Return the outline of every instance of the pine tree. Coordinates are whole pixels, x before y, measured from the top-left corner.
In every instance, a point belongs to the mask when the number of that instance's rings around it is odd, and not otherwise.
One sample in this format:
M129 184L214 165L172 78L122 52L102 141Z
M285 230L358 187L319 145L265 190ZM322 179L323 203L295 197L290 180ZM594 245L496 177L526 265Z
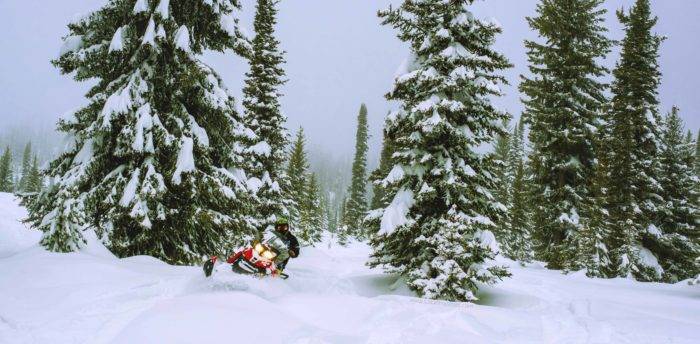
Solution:
M698 232L698 220L700 216L697 200L700 195L696 188L698 180L693 171L693 143L683 138L683 125L682 120L678 114L678 108L674 107L665 120L661 158L661 170L659 182L662 188L665 204L663 208L660 228L653 233L654 239L645 242L645 246L655 253L664 273L664 281L675 282L693 277L700 274L700 262L696 260L700 255L700 232Z
M698 130L698 133L695 140L696 144L694 162L694 167L695 173L698 178L700 178L700 130Z
M608 245L611 235L609 213L606 208L610 198L608 189L609 163L604 152L606 146L601 139L607 135L602 133L596 147L596 155L600 157L596 160L595 173L590 192L590 198L585 204L585 213L588 215L582 223L582 228L574 234L568 249L572 258L565 268L570 271L585 269L587 277L602 278L616 275L617 269L611 262Z
M605 85L596 80L608 71L597 62L610 51L611 42L603 35L607 30L602 26L604 10L598 7L604 0L543 0L537 7L537 17L527 19L530 26L542 37L543 42L525 41L532 76L523 78L520 89L526 96L524 116L530 127L529 139L532 145L532 152L530 157L534 186L534 222L537 258L546 261L548 267L554 269L565 268L570 258L566 253L567 242L576 231L580 230L585 202L590 196L589 190L593 173L594 151L594 138L597 117L606 100L604 95Z
M657 180L658 162L658 133L657 124L660 120L658 113L658 88L660 81L660 75L658 61L658 51L662 38L653 34L652 30L658 19L652 17L648 0L638 0L627 15L622 10L617 13L619 19L626 29L626 35L622 42L621 58L613 72L615 79L612 85L613 96L607 121L609 137L606 143L610 175L607 179L609 199L605 209L610 216L611 244L611 258L614 265L618 266L617 276L633 275L640 280L658 280L661 276L652 268L645 265L640 256L642 248L641 239L652 240L654 236L649 236L648 228L657 228L658 209L661 204Z
M370 174L370 179L373 184L373 195L370 208L373 210L383 208L389 204L390 200L387 199L385 191L381 184L381 180L388 174L393 165L392 161L393 149L391 141L384 131L383 137L382 150L381 150L379 166Z
M21 178L18 184L18 191L27 192L28 186L28 179L30 176L30 170L32 166L32 145L30 141L25 147L23 154L23 157L21 171Z
M276 5L278 0L258 0L254 26L256 35L252 42L252 55L250 59L250 70L246 75L243 102L246 124L255 134L249 149L253 155L251 163L253 176L261 181L257 196L258 202L255 206L253 215L259 224L259 228L264 228L274 223L276 215L284 214L289 216L287 208L289 201L285 199L284 189L287 178L283 165L286 157L286 149L289 139L285 127L286 117L281 113L279 100L280 94L279 89L285 82L285 73L282 67L285 61L277 40L274 36L277 12Z
M507 200L508 207L507 222L502 222L506 225L502 240L500 240L502 250L507 257L522 262L530 262L533 258L531 231L532 226L531 221L530 206L528 202L528 190L525 160L525 139L524 135L525 131L524 123L522 119L514 129L510 146L507 155L507 168L513 171L512 173L513 177L512 183L507 185L509 192L509 197Z
M349 197L346 210L345 220L344 224L349 228L351 235L357 238L362 238L366 236L366 231L364 230L363 221L366 215L368 206L366 193L367 179L366 171L367 167L368 138L367 107L362 103L358 116L358 122L356 134L356 141L355 154L352 169L352 180L348 190Z
M8 145L3 154L0 158L0 192L14 192L14 185L12 165L12 153Z
M246 217L249 207L246 172L242 167L247 158L239 148L249 129L244 127L234 105L234 101L215 72L200 59L207 50L221 51L231 49L245 55L250 46L239 31L231 13L240 9L238 0L179 0L172 3L168 0L113 0L89 15L70 24L60 56L54 63L65 74L74 73L76 81L95 80L95 85L87 94L90 103L59 124L59 129L73 139L74 144L51 163L46 172L53 182L29 207L31 225L45 232L42 245L53 251L73 251L85 243L83 230L94 230L117 256L151 255L171 263L192 263L205 254L225 251L227 244L240 244L250 239L255 230Z
M308 183L307 178L309 165L306 151L305 150L305 140L303 128L299 128L289 156L287 175L289 176L288 197L290 200L289 214L293 225L301 226L302 217L305 217L305 199Z
M412 57L406 72L399 76L387 98L400 104L401 109L387 116L386 130L395 147L394 166L382 182L392 202L374 222L378 235L371 241L374 249L369 266L384 266L404 276L409 287L425 298L474 302L477 282L492 283L508 275L506 268L492 265L497 243L491 231L503 211L489 191L495 187L490 155L476 152L478 146L491 143L494 136L506 134L499 123L507 118L508 114L496 111L489 98L501 95L499 84L505 83L505 79L494 72L510 67L505 57L491 48L501 30L498 24L477 20L467 8L473 1L407 0L397 9L392 8L379 12L385 25L390 25L399 31L398 37L411 45Z
M304 192L301 209L301 218L299 224L298 238L305 244L312 245L320 241L322 233L324 228L323 217L324 216L319 194L319 188L316 176L313 172L308 177Z
M37 193L41 191L43 187L42 175L39 167L38 158L36 154L35 154L32 161L31 168L30 166L28 177L26 181L26 188L25 192L30 193Z
M340 226L337 230L338 236L338 242L341 246L345 246L348 242L348 233L349 231L347 225L345 225L346 221L346 217L347 203L348 203L347 198L343 198L339 212L339 222Z
M513 175L509 173L512 167L509 165L510 161L512 148L511 135L507 134L503 134L498 136L495 143L494 152L494 164L495 162L494 173L499 181L495 190L493 191L497 201L507 207L510 200L510 193L513 180ZM504 121L503 125L506 129L508 126L508 121ZM504 223L508 223L508 219L504 218Z

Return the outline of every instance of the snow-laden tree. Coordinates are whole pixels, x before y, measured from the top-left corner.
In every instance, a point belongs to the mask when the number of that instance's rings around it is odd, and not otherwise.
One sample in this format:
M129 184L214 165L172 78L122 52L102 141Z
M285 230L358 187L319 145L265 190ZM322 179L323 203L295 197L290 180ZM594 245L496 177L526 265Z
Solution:
M648 234L653 235L653 239L646 239L644 245L657 255L646 258L658 260L660 267L656 269L663 273L664 280L674 282L690 278L700 274L700 263L697 259L700 255L700 232L698 228L700 213L698 206L698 199L699 195L697 188L698 179L694 172L693 163L693 142L684 138L682 120L678 114L678 109L674 107L665 120L662 139L660 183L663 191L664 204L659 228Z
M19 182L17 186L18 191L23 192L27 192L28 184L30 176L32 165L32 146L30 141L25 147L23 154L21 169L21 177Z
M321 235L325 229L324 216L324 210L322 209L321 202L320 192L317 179L315 173L309 173L303 201L303 215L299 225L300 229L297 235L302 242L311 245L321 241Z
M513 167L511 163L513 144L513 137L509 132L504 135L498 135L494 146L493 173L499 182L494 187L493 194L498 202L502 204L508 210L501 218L495 233L497 239L503 245L507 229L510 224L510 205L514 178ZM510 120L503 121L503 126L508 128Z
M599 62L610 50L611 43L604 35L603 16L606 11L599 7L603 0L542 0L537 7L537 17L527 18L530 27L541 37L539 41L526 41L530 76L524 77L519 89L526 95L524 116L530 127L529 137L533 148L530 156L534 187L534 222L537 258L546 261L549 268L563 269L570 258L566 254L567 240L573 237L574 233L582 228L584 203L590 196L589 189L593 175L594 151L594 138L596 130L596 120L606 100L604 95L605 85L597 80L608 72Z
M12 157L12 153L9 146L5 148L4 152L0 158L0 192L13 192L14 190L13 170Z
M379 166L371 173L370 178L373 185L373 195L370 208L371 207L372 210L386 207L391 200L387 200L386 193L381 184L381 180L388 174L393 165L392 161L393 149L392 143L383 129L384 134L383 135L382 149L380 155Z
M596 147L597 154L600 158L596 159L594 179L591 186L589 198L585 204L585 213L588 215L582 223L581 229L574 233L566 250L570 258L565 267L566 271L576 271L584 269L588 277L604 278L616 275L617 267L612 264L608 247L611 236L609 213L605 207L609 198L607 189L609 173L609 164L602 153L606 146L603 142L599 141ZM605 134L606 130L602 128L601 132Z
M31 194L38 193L43 187L43 180L40 169L37 155L35 154L33 158L31 166L29 170L27 179L26 180L26 188L25 192Z
M64 74L72 73L77 81L93 80L95 84L87 94L89 103L59 123L59 129L69 136L64 152L53 161L46 172L51 181L49 187L29 206L31 224L45 233L41 245L55 251L73 251L86 242L85 230L94 230L117 256L144 254L155 256L171 263L188 263L198 260L202 255L222 251L227 244L241 243L254 233L246 215L249 204L246 172L240 168L246 158L241 143L250 133L234 109L234 101L215 72L200 60L203 51L233 49L240 54L248 52L249 45L239 31L233 13L239 9L238 0L111 0L101 8L71 23L58 59L53 62Z
M532 228L529 199L529 188L528 177L525 162L525 123L521 120L513 130L507 154L507 168L512 176L512 181L508 184L507 215L503 218L507 219L503 224L502 236L499 240L503 254L514 260L522 262L530 262L533 258L533 254L531 232ZM507 179L500 182L505 183Z
M350 231L350 235L357 238L363 238L367 234L364 228L363 221L367 213L368 208L366 187L367 189L367 163L368 141L369 137L368 133L367 112L366 104L362 104L358 115L356 137L355 154L352 167L352 176L351 183L348 189L349 198L346 207L345 224Z
M700 130L699 130L696 136L695 141L696 145L695 149L694 162L694 170L697 177L700 178Z
M613 72L612 97L607 123L606 151L600 153L609 155L606 159L609 163L608 191L609 197L606 207L612 236L609 240L612 246L611 259L618 268L617 275L626 276L631 274L642 280L659 280L661 277L656 270L647 266L641 258L642 238L653 241L658 224L659 208L662 202L658 180L659 123L658 104L658 88L661 76L658 63L660 42L664 39L651 32L658 19L651 14L649 0L638 0L628 13L619 10L617 16L627 32L621 43L621 58Z
M253 176L258 179L257 202L254 208L253 216L257 221L261 230L274 223L277 215L289 216L287 207L290 203L284 191L287 180L285 165L286 149L289 139L285 125L286 117L281 113L279 99L281 95L279 88L285 83L285 73L282 67L285 61L278 40L274 37L277 12L276 5L278 0L259 0L254 21L255 37L252 42L252 52L250 58L250 70L246 75L245 86L243 90L243 105L245 109L245 122L255 135L249 148L252 158L250 162Z
M398 37L410 45L412 54L405 71L395 81L394 89L387 95L388 99L399 103L401 109L390 114L386 121L386 132L394 146L393 167L381 183L392 201L388 206L372 213L368 218L378 233L372 241L374 251L369 264L374 267L380 266L404 276L410 288L426 298L474 302L477 282L493 283L509 274L506 269L492 264L498 245L491 231L504 210L491 193L496 181L493 175L491 157L477 151L477 147L491 143L496 136L506 134L501 122L509 115L495 109L489 98L501 95L500 85L506 81L498 72L510 66L505 57L491 48L501 30L497 23L478 19L468 10L473 1L407 0L399 7L379 12L385 24L398 30Z
M294 226L300 226L301 219L304 214L304 203L308 182L308 174L309 164L305 146L306 144L303 128L300 127L298 131L289 153L289 159L287 167L287 174L289 178L289 185L286 191L290 200L289 210L290 220Z

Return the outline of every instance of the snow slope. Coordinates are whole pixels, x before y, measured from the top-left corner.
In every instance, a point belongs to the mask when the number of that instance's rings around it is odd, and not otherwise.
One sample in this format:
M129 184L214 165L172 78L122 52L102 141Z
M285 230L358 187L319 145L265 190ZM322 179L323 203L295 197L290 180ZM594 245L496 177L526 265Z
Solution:
M700 288L683 284L669 285L636 282L628 280L592 280L576 274L567 276L534 265L524 268L511 263L514 277L494 287L484 288L478 305L431 301L415 298L396 277L368 269L363 265L369 250L361 243L345 248L325 245L315 248L304 248L300 258L291 262L288 271L292 277L288 280L261 280L237 276L225 270L217 271L211 279L204 278L199 267L170 266L150 257L115 258L102 248L94 247L86 252L67 254L50 253L37 246L38 233L27 229L16 220L26 215L9 194L0 194L0 343L201 343L205 342L276 343L670 343L697 343L700 339Z

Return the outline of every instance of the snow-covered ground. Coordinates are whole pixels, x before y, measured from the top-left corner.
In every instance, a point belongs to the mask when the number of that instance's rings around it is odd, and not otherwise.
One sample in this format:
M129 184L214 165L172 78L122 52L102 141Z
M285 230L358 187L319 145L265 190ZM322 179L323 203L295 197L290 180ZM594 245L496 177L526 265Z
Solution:
M511 262L513 277L495 286L482 289L480 304L463 304L423 300L413 296L395 276L384 275L363 265L370 250L360 243L343 248L326 244L315 248L303 248L301 257L289 263L290 280L261 280L237 276L227 271L219 271L210 279L205 279L199 267L170 266L150 257L118 259L99 247L81 253L63 254L49 253L36 245L39 235L18 222L26 213L9 194L0 194L0 343L196 343L219 342L258 343L700 343L700 287L683 284L671 285L640 283L622 279L610 280L589 279L576 274L567 276L534 265L523 268Z

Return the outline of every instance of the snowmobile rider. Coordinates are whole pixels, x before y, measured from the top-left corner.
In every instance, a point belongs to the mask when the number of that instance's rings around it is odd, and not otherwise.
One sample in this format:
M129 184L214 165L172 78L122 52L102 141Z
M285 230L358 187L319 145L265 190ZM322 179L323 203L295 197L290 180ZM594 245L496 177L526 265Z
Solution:
M275 247L279 253L275 260L277 267L280 271L284 270L290 258L294 258L298 257L300 252L299 243L296 237L290 231L289 221L283 217L279 217L275 224L275 228L273 233L278 240L271 240L270 243L274 245L274 242L278 242L281 241L285 246L279 247Z

